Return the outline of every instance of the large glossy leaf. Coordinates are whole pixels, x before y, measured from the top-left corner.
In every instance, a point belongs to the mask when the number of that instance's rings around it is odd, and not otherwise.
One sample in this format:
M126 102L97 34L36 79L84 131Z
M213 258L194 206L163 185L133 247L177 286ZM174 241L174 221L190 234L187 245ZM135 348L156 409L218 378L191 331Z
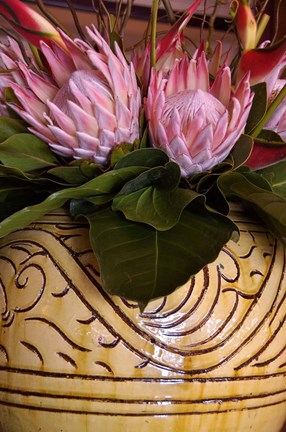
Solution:
M27 172L43 168L54 166L58 164L58 160L47 144L32 134L22 133L11 136L0 144L0 161L5 165L12 168L16 168L22 170L23 172Z
M149 226L126 220L120 212L114 212L109 208L102 209L88 216L90 227L90 237L92 246L99 262L102 282L104 289L110 294L118 295L138 302L142 305L146 305L151 299L169 294L195 274L207 264L215 259L224 245L230 238L236 227L229 219L221 215L209 211L203 206L195 204L183 212L178 224L168 231L160 232Z
M253 183L251 176L248 176L243 173L236 172L221 176L218 182L219 186L225 195L229 198L237 198L246 204L248 204L252 211L256 213L262 220L266 224L267 224L274 234L283 241L285 241L286 233L286 200L274 193L269 189L265 189Z
M177 188L171 190L159 189L155 187L147 187L127 195L120 195L114 198L112 208L114 210L118 210L122 211L127 219L130 220L147 224L155 228L160 231L168 230L178 223L183 210L192 200L199 198L204 201L204 197L188 189Z
M180 180L180 168L175 162L169 162L164 166L155 167L145 171L134 179L125 184L113 201L112 209L122 211L127 219L130 220L147 224L161 231L168 230L177 224L183 210L191 201L199 197L204 203L204 198L197 193L188 189L179 188L178 184Z
M286 199L286 162L285 160L271 166L258 171L260 175L262 175L270 184L274 192L276 193L285 199Z

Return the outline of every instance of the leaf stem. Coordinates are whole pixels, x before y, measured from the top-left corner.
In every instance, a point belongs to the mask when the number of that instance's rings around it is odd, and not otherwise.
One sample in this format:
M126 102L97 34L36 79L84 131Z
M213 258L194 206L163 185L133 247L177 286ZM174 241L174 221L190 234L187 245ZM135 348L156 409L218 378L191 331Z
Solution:
M281 90L272 102L268 108L265 115L264 116L255 128L250 135L254 138L257 137L276 109L280 104L286 95L286 83Z
M155 66L156 62L156 42L157 24L158 12L160 0L154 0L152 4L151 21L151 48L150 53L151 67Z

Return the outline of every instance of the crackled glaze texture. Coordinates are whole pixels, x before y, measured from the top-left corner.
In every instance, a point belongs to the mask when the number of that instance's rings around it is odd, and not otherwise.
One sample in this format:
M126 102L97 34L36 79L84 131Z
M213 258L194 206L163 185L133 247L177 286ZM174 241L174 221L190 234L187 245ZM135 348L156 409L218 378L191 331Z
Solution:
M97 264L90 250L87 227L84 223L72 222L60 209L28 227L5 238L0 244L0 432L135 432L139 430L143 432L279 432L286 417L286 305L285 254L282 247L269 232L236 209L232 217L241 227L240 243L229 242L216 261L169 297L152 302L142 315L136 305L117 298L110 298L101 288Z

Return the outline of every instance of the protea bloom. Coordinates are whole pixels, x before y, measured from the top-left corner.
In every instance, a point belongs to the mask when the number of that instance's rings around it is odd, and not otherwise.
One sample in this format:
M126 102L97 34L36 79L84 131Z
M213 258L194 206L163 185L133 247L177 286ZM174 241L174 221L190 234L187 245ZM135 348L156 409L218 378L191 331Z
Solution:
M166 152L170 158L179 164L184 177L210 168L225 159L244 129L252 103L252 96L247 76L242 79L234 91L231 87L231 73L228 67L222 67L217 74L214 82L210 82L205 52L200 50L197 57L190 60L185 54L182 59L177 61L167 77L161 71L157 72L153 69L149 89L146 101L146 114L149 121L149 129L152 143Z
M61 34L67 50L61 48L57 43L51 42L50 46L41 41L41 49L49 69L48 73L32 65L27 64L23 58L13 55L16 46L10 46L6 49L0 48L0 55L2 62L8 70L5 84L12 88L19 103L9 103L11 107L30 125L30 131L48 143L55 152L63 156L78 158L87 158L99 163L105 164L112 149L117 145L123 142L132 142L139 137L139 114L141 103L141 94L136 82L136 77L133 67L127 63L118 46L115 47L115 54L95 28L87 30L91 39L97 46L97 50L81 40L72 41L66 34Z

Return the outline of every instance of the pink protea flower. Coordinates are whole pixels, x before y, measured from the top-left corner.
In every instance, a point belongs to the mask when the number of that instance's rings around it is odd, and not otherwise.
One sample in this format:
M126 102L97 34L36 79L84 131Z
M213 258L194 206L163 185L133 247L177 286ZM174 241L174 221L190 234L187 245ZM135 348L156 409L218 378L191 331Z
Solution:
M30 125L29 130L48 143L55 152L65 157L88 158L98 163L105 164L112 149L117 145L123 142L132 142L139 137L139 114L141 103L141 96L133 66L128 64L117 45L114 53L95 28L86 29L93 43L97 44L97 50L81 40L72 41L66 34L61 34L67 50L52 42L50 46L43 42L40 43L43 55L49 68L49 73L45 72L26 62L21 56L16 61L17 55L13 55L17 47L11 45L5 49L0 46L0 59L7 69L7 73L5 85L12 88L19 103L9 103L11 107Z
M151 139L154 146L160 148L166 152L170 158L179 164L183 177L211 168L218 163L224 160L229 153L244 129L252 103L253 96L250 90L248 78L243 78L234 91L231 87L231 75L229 67L222 67L217 74L214 82L210 84L208 67L205 52L201 51L196 58L190 60L185 54L182 59L177 61L167 77L161 71L157 72L153 69L149 89L146 101L146 111Z

